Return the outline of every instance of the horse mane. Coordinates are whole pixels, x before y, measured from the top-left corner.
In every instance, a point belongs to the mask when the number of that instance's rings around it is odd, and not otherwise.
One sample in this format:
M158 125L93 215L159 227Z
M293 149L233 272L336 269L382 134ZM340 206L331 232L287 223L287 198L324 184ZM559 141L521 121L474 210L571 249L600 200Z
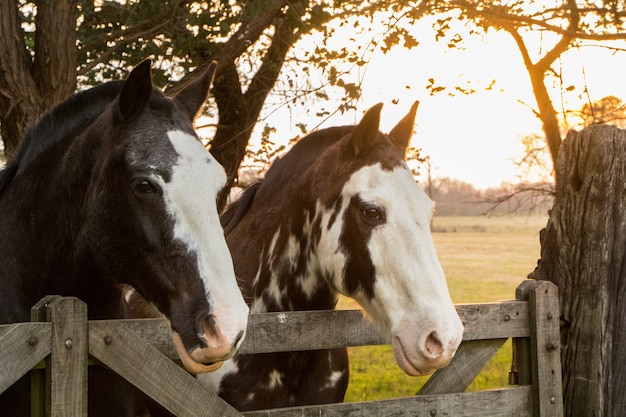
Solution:
M16 156L8 162L6 166L0 173L0 194L19 172L23 171L34 159L52 145L84 129L98 117L120 92L124 81L113 81L74 94L54 108L28 129L23 139Z
M266 174L265 178L247 187L238 199L230 204L221 216L220 220L226 235L238 224L248 211L257 197L262 193L264 185L272 185L272 187L285 187L296 179L311 166L320 155L331 145L352 132L355 126L348 126L332 127L316 131L307 135L300 140L283 156L274 161Z
M247 187L238 199L229 205L222 215L220 217L220 221L226 236L245 214L251 205L256 193L262 182L261 180Z

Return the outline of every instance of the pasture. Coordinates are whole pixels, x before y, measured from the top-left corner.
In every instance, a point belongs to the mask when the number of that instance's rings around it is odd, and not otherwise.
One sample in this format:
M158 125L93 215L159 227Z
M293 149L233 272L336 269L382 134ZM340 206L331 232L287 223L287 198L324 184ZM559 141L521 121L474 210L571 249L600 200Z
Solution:
M433 223L433 235L440 260L446 275L452 299L456 303L490 302L515 298L515 289L535 266L540 254L539 232L547 221L547 213L545 217L508 216L487 218L483 217L435 217ZM424 384L428 377L408 377L397 367L390 345L350 348L350 381L345 401L360 401L381 399L412 395ZM511 344L509 340L476 379L468 390L479 390L500 387L507 384L511 358ZM340 300L340 308L359 308L353 301L344 298Z

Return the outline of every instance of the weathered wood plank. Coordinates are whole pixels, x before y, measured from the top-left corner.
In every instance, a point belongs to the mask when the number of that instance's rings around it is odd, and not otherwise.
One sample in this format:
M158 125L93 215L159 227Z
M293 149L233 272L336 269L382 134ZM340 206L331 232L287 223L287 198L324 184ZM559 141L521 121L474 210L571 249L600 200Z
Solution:
M454 393L463 393L493 356L502 346L507 339L492 339L488 340L467 341L462 343L450 364L444 368L437 371L431 376L417 394L420 395Z
M178 355L172 341L172 331L169 321L162 319L134 319L132 320L103 320L98 322L103 323L122 323L130 330L139 336L166 356L172 359L179 359Z
M527 417L531 401L531 387L527 386L476 392L439 395L419 396L389 400L309 406L246 412L242 414L247 417L368 417L443 416L466 417Z
M387 344L388 341L371 322L364 318L359 310L346 310L329 312L319 311L268 313L250 315L247 335L240 353L259 353L316 349ZM463 340L499 339L513 337L529 337L528 318L528 306L527 302L509 301L508 302L477 304L465 304L457 305L457 310L465 325ZM325 337L318 337L321 333Z
M87 417L87 360L88 354L87 319L87 305L75 297L63 297L50 302L47 307L47 321L52 322L52 351L50 355L50 367L46 368L49 392L46 393L51 417L64 417L68 416Z
M241 349L241 353L257 353L322 349L351 346L386 344L390 342L373 325L363 318L362 313L357 310L337 310L335 311L306 311L271 313L264 313L251 315L246 338Z
M52 331L50 323L19 323L21 324L6 325L2 326L2 334L0 337L0 392L3 392L29 371L34 366L45 358L51 351L51 339Z
M375 326L364 317L360 310L337 310L335 311L304 311L252 314L249 318L247 334L240 352L245 354L320 349L387 344L388 342ZM528 336L528 307L526 302L508 301L509 302L478 304L465 304L456 306L465 324L464 340L477 340L484 339ZM162 319L117 320L139 335L165 355L173 359L178 358L171 339L171 330L167 321ZM101 323L117 322L104 320ZM318 334L325 334L322 339Z
M509 376L509 383L512 385L532 385L532 362L530 346L530 340L527 336L526 338L512 338L512 361L511 370ZM528 301L531 288L525 284L528 281L523 281L516 289L516 299L522 301Z
M389 342L373 324L363 316L360 310L336 310L334 311L303 311L253 314L249 317L247 335L240 352L244 354L307 350L388 344ZM505 301L507 302L476 304L457 304L457 310L465 325L463 340L499 339L513 337L529 337L528 318L528 303L519 301ZM167 321L163 319L136 319L119 321L136 333L168 357L175 359L177 356L171 340L171 330ZM101 321L105 323L113 321Z
M544 415L554 415L553 392L560 392L560 385L554 385L552 379L559 376L553 356L544 354L541 349L556 339L558 356L558 320L555 333L554 321L548 316L558 317L558 306L554 314L555 296L548 287L546 295L538 292L527 301L511 301L498 303L457 305L457 310L465 324L464 342L451 365L442 372L435 374L418 397L371 402L302 407L245 413L251 416L389 416L402 415L509 416L527 415L533 406L533 392L537 398L539 390L546 390L537 403ZM167 321L160 319L89 322L89 352L95 359L122 376L177 416L239 416L239 413L201 385L190 375L158 352L162 351L170 358L177 357L171 341L171 330ZM242 353L259 352L317 349L387 343L378 330L362 316L359 310L352 311L267 313L251 315L249 322L248 334ZM70 298L52 302L47 319L55 322L0 326L0 349L6 348L5 337L13 337L16 326L43 326L54 346L48 371L56 381L68 380L53 387L51 402L55 403L56 396L63 397L58 403L56 415L86 415L86 362L87 330L86 311L81 313L81 302ZM541 374L546 382L538 388L524 385L507 389L466 393L461 393L493 354L508 337L527 338L533 330L539 334L533 335L534 355L544 357L533 370L532 380L537 381ZM71 367L82 364L77 377L70 376L66 364ZM76 342L84 354L71 355ZM65 309L70 309L69 318L62 316ZM0 382L4 375L16 373L10 371L0 373ZM444 395L432 395L441 392L456 392ZM31 367L45 357L45 352ZM531 309L537 309L537 314L530 314ZM65 343L72 340L70 349ZM533 291L525 290L525 297Z
M31 417L45 417L46 413L47 388L47 376L50 376L45 370L51 367L49 355L44 361L40 363L30 372L31 378ZM46 322L47 314L47 308L49 304L61 296L55 295L47 295L32 307L30 317L31 322Z
M531 309L531 335L530 340L532 359L534 410L536 416L552 416L563 417L562 380L560 350L559 310L558 291L556 285L547 281L528 281L528 285L533 289L529 294L529 301Z
M215 394L203 386L192 376L168 359L121 323L96 321L89 324L89 352L93 357L137 387L164 407L178 417L240 416L241 415Z
M457 304L456 309L465 326L463 337L464 341L474 340L495 339L503 339L515 337L529 337L529 311L527 302L513 301L498 302L477 304Z

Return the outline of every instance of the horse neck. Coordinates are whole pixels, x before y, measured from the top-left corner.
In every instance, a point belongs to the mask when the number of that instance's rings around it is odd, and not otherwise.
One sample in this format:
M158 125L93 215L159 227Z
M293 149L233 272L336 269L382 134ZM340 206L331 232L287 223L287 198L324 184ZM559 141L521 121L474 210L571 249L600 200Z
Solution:
M329 286L329 280L321 270L317 255L317 248L322 220L314 207L305 207L294 204L287 203L278 205L262 205L272 208L272 212L257 216L257 221L251 224L244 222L227 237L229 243L238 242L232 253L237 275L245 280L243 284L244 295L251 299L251 307L254 312L334 309L337 301L336 291ZM251 242L250 236L258 236L259 241Z
M76 286L82 285L79 276L89 276L92 283L96 278L95 270L85 274L80 272L82 262L77 254L82 246L80 242L80 227L79 220L82 216L81 212L87 190L87 174L78 172L93 163L69 157L73 171L63 173L60 162L68 150L61 141L52 145L48 151L29 164L29 168L17 175L5 190L0 200L0 211L2 215L0 222L0 234L13 238L0 240L0 273L3 277L0 281L12 274L12 280L19 280L25 303L30 303L27 307L31 306L46 294L63 294L75 293ZM29 265L28 270L16 269L18 265ZM87 283L82 290L88 291Z

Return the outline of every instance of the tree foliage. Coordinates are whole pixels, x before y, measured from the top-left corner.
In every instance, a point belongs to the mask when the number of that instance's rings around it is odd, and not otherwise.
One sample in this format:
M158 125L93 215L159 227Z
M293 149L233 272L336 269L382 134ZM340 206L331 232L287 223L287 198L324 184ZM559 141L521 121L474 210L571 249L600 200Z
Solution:
M209 2L176 0L61 0L51 1L0 0L0 83L3 87L0 97L0 127L7 155L13 156L27 126L79 88L122 77L141 59L150 56L156 64L153 72L155 84L174 94L185 84L192 81L212 60L218 60L219 66L213 90L214 103L211 111L219 119L210 150L225 168L232 184L235 180L253 128L270 92L275 91L288 104L300 105L309 97L323 100L327 97L323 87L331 86L345 93L337 106L341 112L353 108L360 92L360 84L347 80L335 62L344 62L354 66L364 65L363 51L372 45L356 45L329 46L325 41L335 31L326 24L335 18L346 24L352 16L372 21L375 11L394 7L385 2L282 0L222 0ZM293 45L305 35L316 31L324 36L318 47L300 54L288 55ZM389 48L401 37L407 46L417 43L405 29L398 28L390 30L383 40ZM369 30L369 25L353 20L354 32ZM311 79L311 67L323 81Z
M553 67L560 56L571 47L583 45L587 41L604 42L604 47L611 48L610 41L626 39L626 0L550 0L539 2L533 2L526 0L505 1L495 0L452 0L444 2L432 0L430 12L439 16L435 28L438 37L446 41L449 48L461 47L466 36L482 36L490 30L503 31L511 36L518 48L529 76L536 103L535 113L542 123L546 142L554 164L561 141L561 132L558 112L549 93L547 78L560 76L559 71ZM453 29L451 22L460 20L466 24L461 27L463 32Z
M565 50L586 41L603 42L624 38L625 0L555 0L542 2L499 0L404 0L388 1L334 0L220 0L214 1L154 0L0 0L0 129L8 157L13 156L26 127L77 89L124 76L133 65L148 56L153 57L155 83L173 95L213 60L220 62L211 104L207 110L217 120L210 150L225 168L230 181L226 189L235 182L254 127L264 106L313 107L311 101L329 102L311 117L326 117L336 111L344 112L354 109L360 94L361 82L354 69L364 67L375 49L385 52L398 45L408 48L418 47L420 40L412 30L414 23L427 15L435 16L433 36L449 48L461 47L467 36L481 36L491 30L505 31L513 37L524 60L537 102L536 113L543 123L546 140L554 157L561 139L557 112L546 87L546 77L559 76L552 64ZM300 49L293 47L306 36L314 40L312 48ZM351 34L347 41L335 42L338 32ZM547 34L540 45L533 44L537 33ZM433 91L440 87L433 78L431 82ZM462 88L459 93L471 93L471 89Z

